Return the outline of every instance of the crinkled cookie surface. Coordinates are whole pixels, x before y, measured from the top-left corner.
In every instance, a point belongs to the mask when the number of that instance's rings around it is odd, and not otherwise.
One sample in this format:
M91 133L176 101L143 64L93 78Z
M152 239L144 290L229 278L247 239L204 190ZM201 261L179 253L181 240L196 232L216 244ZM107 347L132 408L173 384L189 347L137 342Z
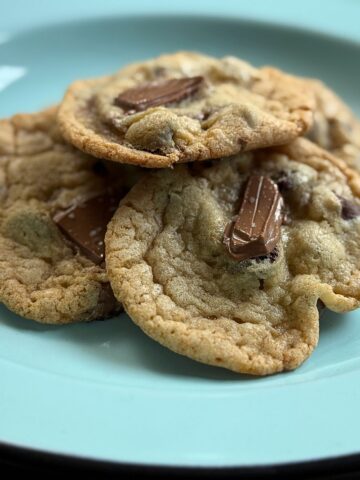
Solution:
M217 158L260 147L284 144L305 132L311 126L313 101L307 94L306 88L300 86L290 77L277 70L257 69L245 62L234 57L218 59L191 52L182 52L170 55L165 55L149 61L128 66L111 76L89 80L78 81L71 85L66 94L59 111L59 123L66 140L89 154L119 162L131 163L148 167L166 167L175 163ZM132 109L125 107L134 96L134 88L138 97L153 96L151 101L140 103ZM173 79L194 79L196 85L189 89L177 85L170 87L169 81L176 84ZM158 91L159 84L161 89L172 90L171 96ZM138 88L147 90L139 94ZM183 89L183 95L178 94Z
M333 91L320 81L316 80L308 80L309 87L313 92L315 96L316 106L314 116L314 123L307 136L313 141L330 152L343 159L352 167L360 172L360 121L351 110Z
M51 108L37 114L18 115L0 122L0 300L13 311L23 316L40 322L57 324L105 318L119 311L120 305L114 297L103 265L96 265L78 250L75 245L66 240L53 220L54 213L65 209L79 200L102 191L107 185L108 180L100 161L91 158L64 143L56 125L57 108Z
M360 299L360 178L342 162L303 138L288 146L251 152L218 161L176 166L173 170L163 170L144 177L123 199L108 228L106 238L106 264L113 291L133 320L146 334L172 350L202 362L245 373L263 375L296 368L309 356L317 344L319 332L317 303L320 299L329 309L340 312L358 308ZM279 242L272 254L239 262L229 255L223 244L224 227L239 210L239 195L251 171L269 177L276 182L283 198L285 215Z

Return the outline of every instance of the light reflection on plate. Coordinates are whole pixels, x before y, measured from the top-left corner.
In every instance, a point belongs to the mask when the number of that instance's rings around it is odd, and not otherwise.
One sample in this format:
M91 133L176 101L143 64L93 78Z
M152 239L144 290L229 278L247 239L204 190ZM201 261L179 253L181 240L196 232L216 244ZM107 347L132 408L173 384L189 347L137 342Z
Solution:
M17 66L0 65L0 91L4 90L6 88L16 81L21 78L25 75L27 71L26 68ZM0 37L0 45L1 43L1 35Z

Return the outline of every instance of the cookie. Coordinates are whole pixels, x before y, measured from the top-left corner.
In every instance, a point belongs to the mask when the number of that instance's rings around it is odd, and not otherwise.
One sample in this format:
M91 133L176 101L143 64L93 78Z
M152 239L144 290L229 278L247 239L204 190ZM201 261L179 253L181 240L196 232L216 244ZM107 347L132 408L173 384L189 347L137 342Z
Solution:
M42 323L60 324L106 318L119 311L120 305L114 297L104 267L104 239L106 224L118 204L120 198L134 181L126 166L117 166L118 173L108 172L105 162L94 159L66 144L59 133L56 123L57 108L51 108L37 114L17 115L0 123L0 301L17 314Z
M307 94L305 87L298 86L291 77L273 69L269 71L255 68L247 63L234 57L218 59L192 52L182 52L170 55L165 55L149 61L128 66L111 76L88 80L77 81L70 86L59 109L59 124L66 139L80 149L100 158L147 167L167 167L176 163L218 158L261 147L284 144L305 132L311 126L313 101Z
M314 117L314 123L307 135L312 141L336 155L342 158L353 168L360 172L360 122L351 110L333 91L320 81L316 80L307 80L309 87L315 95L316 105Z
M170 349L201 362L249 374L264 375L296 368L309 356L317 344L319 332L317 303L340 313L358 307L360 302L360 177L344 163L305 139L299 139L287 146L253 151L218 161L179 165L172 169L161 170L144 177L124 198L109 225L105 239L107 272L114 292L134 322L148 335Z

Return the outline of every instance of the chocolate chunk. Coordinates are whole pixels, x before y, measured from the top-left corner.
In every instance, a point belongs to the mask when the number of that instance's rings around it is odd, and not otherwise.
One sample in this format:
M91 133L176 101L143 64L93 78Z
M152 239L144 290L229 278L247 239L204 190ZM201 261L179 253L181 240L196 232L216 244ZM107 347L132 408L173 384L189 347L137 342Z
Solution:
M115 100L115 105L119 106L128 113L133 113L146 110L146 108L178 102L197 92L203 82L203 77L199 76L194 77L176 78L167 80L149 83L133 88L127 90L118 95Z
M120 200L125 193L121 188L117 190L108 190L98 195L73 205L66 210L55 214L53 219L64 235L72 242L78 246L82 253L95 263L98 264L104 260L104 254L105 250L104 241L107 226L118 206Z
M240 261L269 254L276 246L280 238L280 228L283 216L282 211L283 201L276 184L268 177L260 175L251 175L248 179L241 203L239 214L230 222L225 227L223 242L231 256Z
M339 196L342 208L341 211L341 215L344 220L350 220L360 216L360 205L353 203L348 199Z

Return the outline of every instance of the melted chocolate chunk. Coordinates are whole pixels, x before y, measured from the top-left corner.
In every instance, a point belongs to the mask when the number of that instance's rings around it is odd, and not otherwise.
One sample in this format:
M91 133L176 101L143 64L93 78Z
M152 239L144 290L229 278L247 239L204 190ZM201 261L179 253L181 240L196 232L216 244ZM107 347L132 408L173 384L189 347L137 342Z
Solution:
M104 259L105 246L104 241L107 226L118 206L120 200L125 193L122 188L117 190L108 190L98 195L83 201L74 204L64 211L58 212L54 215L53 219L64 235L80 249L82 253L95 263L100 264Z
M341 211L341 215L344 220L350 220L360 216L360 205L350 202L352 201L343 197L339 197L341 204L342 208Z
M119 94L115 100L115 105L119 106L128 114L146 110L151 107L172 103L176 103L192 95L197 92L203 82L203 77L199 76L192 77L176 78L167 80L149 83L133 88L127 90Z
M231 256L240 261L257 257L266 256L273 251L280 238L280 229L283 217L282 211L283 201L276 184L268 177L260 175L251 175L248 179L240 207L239 214L230 222L225 227L223 242Z

